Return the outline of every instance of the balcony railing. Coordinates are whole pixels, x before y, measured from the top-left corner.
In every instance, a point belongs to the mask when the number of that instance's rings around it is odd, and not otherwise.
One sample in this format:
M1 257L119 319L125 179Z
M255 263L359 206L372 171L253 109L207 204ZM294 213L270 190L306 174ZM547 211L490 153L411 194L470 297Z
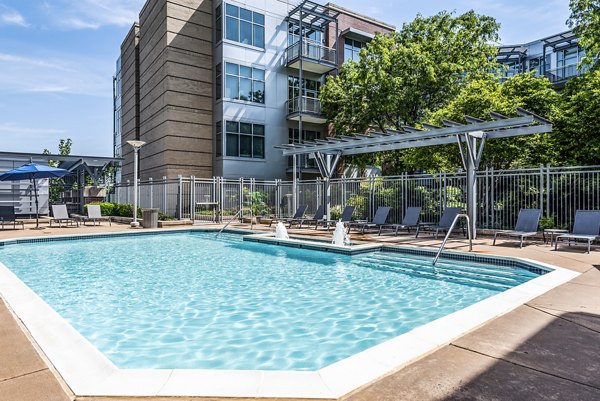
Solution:
M299 155L295 158L297 158L297 166L296 164L297 169L301 170L302 169L314 170L318 169L315 158L310 158L309 155ZM288 159L288 167L289 169L293 168L293 157L289 156Z
M286 102L288 115L301 112L307 114L322 115L321 104L320 100L317 98L308 97L304 96L298 96Z
M302 52L300 43L299 41L286 48L287 62L288 64L301 57L305 59L327 64L336 65L336 52L335 50L314 42L306 41L302 41Z
M589 70L589 66L583 66L580 70L577 64L572 64L566 66L546 71L545 76L553 83L558 83L566 80L570 78L578 76Z

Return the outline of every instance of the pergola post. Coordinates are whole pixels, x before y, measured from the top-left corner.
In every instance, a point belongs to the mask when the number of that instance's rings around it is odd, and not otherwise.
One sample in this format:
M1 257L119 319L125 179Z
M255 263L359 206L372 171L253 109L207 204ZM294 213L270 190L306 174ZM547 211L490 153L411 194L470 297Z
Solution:
M476 231L477 205L477 170L476 161L471 155L468 159L467 167L466 171L467 175L467 214L469 217L469 223L473 239L475 239L477 235ZM470 149L476 149L477 142L477 138L467 135L467 141L471 142Z

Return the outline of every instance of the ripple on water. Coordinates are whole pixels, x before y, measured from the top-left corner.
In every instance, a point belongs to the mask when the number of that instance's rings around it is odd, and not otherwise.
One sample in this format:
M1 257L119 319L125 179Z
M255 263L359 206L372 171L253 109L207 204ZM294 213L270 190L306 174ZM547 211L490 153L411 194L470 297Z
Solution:
M165 235L31 244L1 247L0 260L14 272L93 344L121 368L277 369L312 370L321 368L408 331L418 326L496 294L499 290L395 272L385 268L391 258L404 267L429 269L428 260L412 257L407 262L399 255L385 255L385 263L377 261L381 254L375 253L353 257L305 250L242 242L238 237L225 236L216 240L212 234L173 234Z

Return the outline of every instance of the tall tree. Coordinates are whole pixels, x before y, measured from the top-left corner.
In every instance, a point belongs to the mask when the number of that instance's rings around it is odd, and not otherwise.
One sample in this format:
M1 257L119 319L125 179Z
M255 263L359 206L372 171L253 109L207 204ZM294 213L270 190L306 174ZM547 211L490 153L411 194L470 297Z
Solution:
M415 20L404 25L399 32L375 37L361 53L359 61L344 64L336 77L330 77L321 92L321 101L336 134L341 135L364 132L372 127L381 130L388 128L400 129L402 125L414 125L430 112L447 104L468 82L497 67L495 60L496 48L492 43L498 40L499 24L491 17L477 15L473 10L458 16L445 11L431 17L418 16Z
M555 146L558 154L558 162L562 164L579 165L600 165L600 68L595 68L578 77L570 79L562 93L564 97L564 111L555 124L557 134Z
M570 0L569 5L571 10L571 14L567 22L569 26L580 39L579 44L585 49L586 57L581 61L585 64L591 65L600 61L600 0Z

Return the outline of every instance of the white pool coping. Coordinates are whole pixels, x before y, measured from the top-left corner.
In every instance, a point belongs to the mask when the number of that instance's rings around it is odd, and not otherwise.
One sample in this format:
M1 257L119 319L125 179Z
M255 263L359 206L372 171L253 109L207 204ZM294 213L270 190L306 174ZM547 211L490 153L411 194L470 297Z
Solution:
M272 371L153 369L119 369L4 265L0 261L0 294L13 312L23 323L37 344L76 396L169 397L295 398L310 399L337 399L423 357L489 321L511 311L538 296L578 276L577 272L527 259L509 257L504 259L527 262L553 271L458 311L433 321L392 339L316 371Z

